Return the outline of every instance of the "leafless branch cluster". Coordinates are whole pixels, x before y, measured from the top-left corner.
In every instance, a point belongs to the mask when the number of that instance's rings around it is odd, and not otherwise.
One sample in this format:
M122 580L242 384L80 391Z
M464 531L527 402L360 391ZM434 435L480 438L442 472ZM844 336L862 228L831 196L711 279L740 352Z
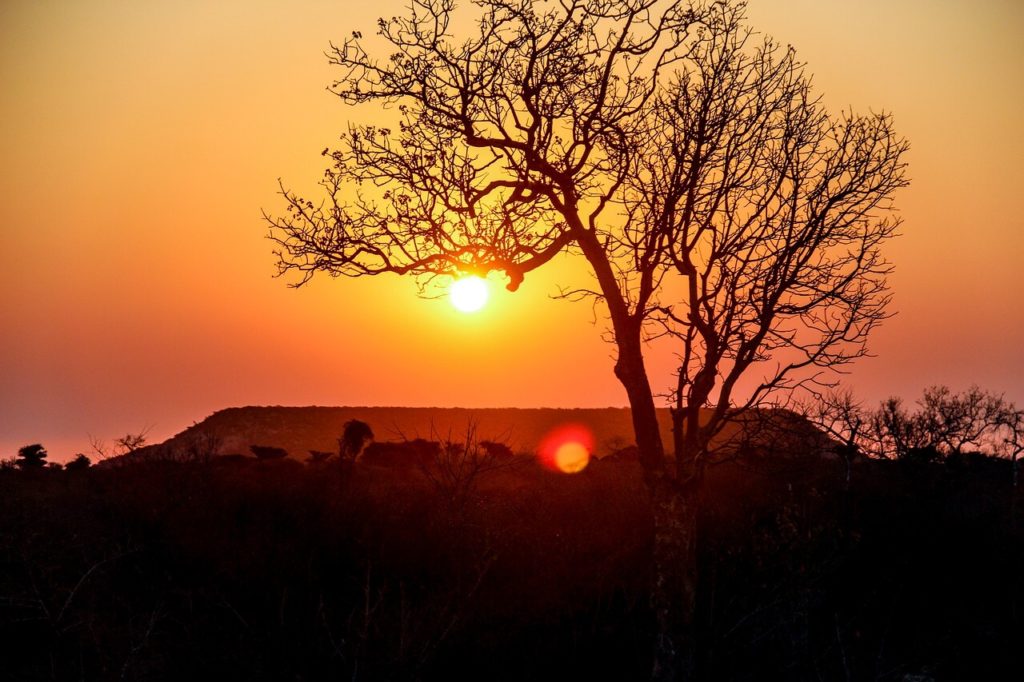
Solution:
M643 273L647 261L667 259L663 280L637 287L639 298L652 301L654 319L680 344L678 380L672 396L677 430L677 462L703 455L733 408L759 405L802 385L827 381L822 370L836 370L865 353L869 332L885 318L890 297L885 279L892 268L879 249L895 232L900 220L891 217L893 192L906 184L902 156L908 145L893 132L891 117L885 114L829 116L812 94L810 80L792 50L760 37L743 24L742 8L723 5L714 27L694 49L670 89L654 108L651 153L640 158L639 172L631 175L632 204L650 229L628 233L631 252L639 256L632 269ZM676 278L678 294L663 304L657 302L669 277ZM752 374L759 381L739 396L739 380ZM700 408L713 404L712 414L702 419Z
M148 426L135 433L129 432L122 436L115 439L112 447L107 445L103 439L89 435L90 447L99 462L130 454L146 445L148 438L148 434L152 427Z
M359 33L331 49L330 58L342 73L330 89L348 104L374 103L397 107L396 129L372 125L350 126L340 149L328 152L333 164L325 173L326 202L312 202L282 188L288 215L267 218L279 250L281 272L299 271L302 284L317 270L343 276L383 273L452 274L458 271L505 270L513 290L527 273L574 244L585 229L604 233L600 217L622 186L638 150L634 137L668 69L686 55L690 28L699 20L697 10L682 2L601 0L540 4L525 0L481 1L476 35L460 41L451 35L448 23L454 4L447 0L413 1L410 16L381 20L378 32L394 49L384 62L367 55Z

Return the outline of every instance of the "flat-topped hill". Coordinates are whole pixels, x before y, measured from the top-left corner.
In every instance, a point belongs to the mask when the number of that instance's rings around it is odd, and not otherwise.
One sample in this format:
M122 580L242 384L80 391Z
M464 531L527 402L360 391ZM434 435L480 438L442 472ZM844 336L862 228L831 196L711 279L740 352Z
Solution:
M334 452L345 422L359 419L371 427L377 441L399 441L420 438L431 440L465 440L468 429L473 428L475 439L502 442L518 453L532 453L547 433L564 424L581 424L593 432L596 456L602 457L634 443L629 408L558 409L554 408L493 408L266 406L248 406L220 410L162 443L143 448L133 453L133 457L175 456L196 448L206 448L214 455L249 455L253 445L284 448L294 459L305 460L311 450ZM811 425L787 412L756 412L761 416L768 414L786 414L782 425L788 435L806 443L808 434L821 436ZM664 444L671 449L671 419L668 409L660 409L659 414Z
M199 441L215 443L217 455L250 454L251 445L282 447L295 459L306 459L310 450L335 451L345 423L350 420L361 420L371 427L377 441L399 441L420 438L431 440L464 440L468 429L474 429L476 440L501 441L517 452L532 452L547 432L566 423L582 424L592 431L599 457L633 443L630 411L624 408L570 409L535 408L333 407L250 406L221 409L162 443L137 450L136 455L143 456L183 451ZM661 416L666 439L670 436L670 419L666 409Z

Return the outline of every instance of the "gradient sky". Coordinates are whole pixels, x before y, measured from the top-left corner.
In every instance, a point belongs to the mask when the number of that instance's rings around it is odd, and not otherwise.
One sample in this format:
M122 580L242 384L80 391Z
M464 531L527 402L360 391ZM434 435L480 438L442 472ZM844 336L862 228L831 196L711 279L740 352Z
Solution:
M323 170L320 150L333 144L348 119L366 120L324 91L333 74L323 54L329 42L357 29L373 33L375 16L398 13L403 2L127 0L6 0L0 4L0 369L0 457L12 456L19 446L41 440L57 460L88 449L88 434L105 439L146 428L159 441L222 407L244 405L623 406L626 396L611 374L612 348L601 341L590 307L552 299L559 283L581 282L577 265L563 260L529 277L516 295L496 289L485 312L466 317L443 301L419 299L414 281L393 276L360 280L320 280L298 291L273 278L273 261L259 209L277 210L276 178L295 188L311 188ZM876 333L870 345L878 357L858 363L848 381L869 402L894 393L914 400L925 386L943 382L959 390L974 382L1024 404L1024 304L1022 300L1024 117L1024 4L1013 0L750 0L752 25L798 47L830 109L892 110L900 133L911 139L910 188L899 195L905 235L890 245L897 316ZM667 386L671 359L660 354L649 361L653 382Z

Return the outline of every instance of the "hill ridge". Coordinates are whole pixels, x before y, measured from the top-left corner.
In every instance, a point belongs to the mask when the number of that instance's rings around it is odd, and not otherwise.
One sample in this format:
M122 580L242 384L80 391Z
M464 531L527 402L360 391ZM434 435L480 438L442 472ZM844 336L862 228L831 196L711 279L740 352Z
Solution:
M518 452L532 452L547 432L564 423L581 423L593 431L598 455L606 454L633 443L630 409L622 407L578 408L532 408L515 407L481 408L451 407L283 405L248 405L222 408L160 443L141 448L130 454L133 459L172 454L183 450L200 438L217 440L216 455L249 454L251 445L283 447L293 459L305 460L309 450L335 451L345 421L356 419L369 423L377 441L396 441L415 438L463 438L472 424L477 439L502 441ZM670 434L668 410L659 411L665 436Z
M266 406L234 406L220 409L163 442L138 449L128 456L133 459L156 457L176 458L190 449L205 448L215 455L249 455L252 445L284 448L292 459L305 460L311 450L335 452L345 422L354 419L366 422L371 428L377 441L399 441L417 438L464 440L471 426L476 440L491 440L505 443L515 452L532 454L547 433L566 424L582 424L594 435L595 455L600 458L634 443L630 408L620 407L586 408L489 408L378 406L295 406L271 405ZM787 412L790 417L777 422L794 437L806 441L809 431L817 431L805 420ZM668 408L658 408L663 443L671 444L671 416ZM782 431L776 430L772 437L777 439Z

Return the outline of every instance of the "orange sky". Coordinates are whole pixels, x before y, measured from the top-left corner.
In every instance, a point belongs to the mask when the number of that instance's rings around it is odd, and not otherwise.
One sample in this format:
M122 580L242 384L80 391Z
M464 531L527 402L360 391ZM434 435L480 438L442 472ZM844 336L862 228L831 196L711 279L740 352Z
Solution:
M602 343L589 306L551 300L559 283L581 282L578 265L564 260L534 274L515 295L494 288L491 306L471 317L456 312L444 301L418 299L414 281L397 278L321 280L298 292L271 278L273 261L259 209L279 209L274 193L278 176L296 188L310 188L322 171L321 149L332 144L352 113L324 90L332 75L323 53L329 42L357 28L372 33L376 15L400 12L403 2L102 1L8 0L0 4L0 319L0 457L12 456L20 445L41 440L58 460L87 447L89 433L105 439L149 427L159 441L221 407L250 404L537 406L622 406L626 397L611 375L611 347ZM961 388L975 382L1024 404L1024 305L1021 298L1024 222L1016 204L1023 186L1024 6L1015 0L751 0L749 12L753 25L797 47L830 108L889 109L913 146L909 158L913 186L900 195L905 235L888 250L898 269L893 281L898 315L877 332L871 345L879 357L859 363L850 381L868 401L896 393L912 399L933 382ZM655 385L667 385L670 357L654 357L649 364Z

